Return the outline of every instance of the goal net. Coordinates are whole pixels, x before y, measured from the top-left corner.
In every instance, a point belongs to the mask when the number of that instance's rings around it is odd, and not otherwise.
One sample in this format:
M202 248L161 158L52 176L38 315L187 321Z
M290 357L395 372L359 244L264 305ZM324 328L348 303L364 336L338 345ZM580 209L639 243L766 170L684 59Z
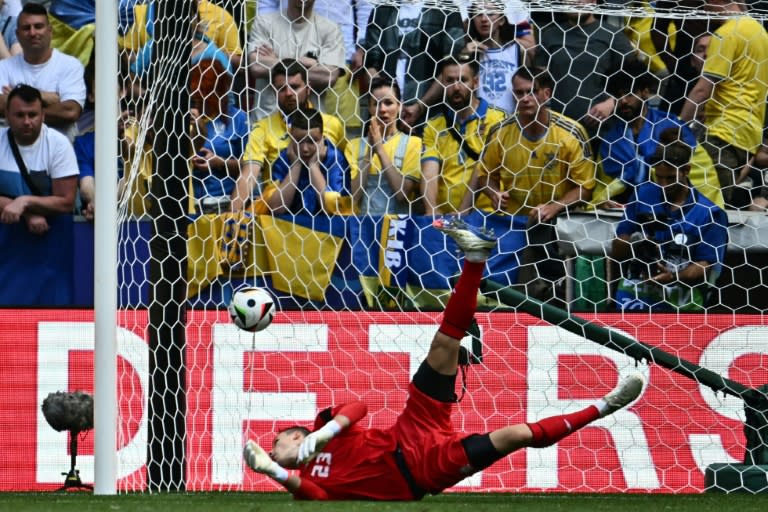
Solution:
M404 406L409 379L425 356L462 261L454 243L431 226L434 217L460 214L468 223L493 229L500 242L487 266L486 280L569 315L574 314L751 388L766 384L764 264L766 217L761 153L768 52L761 6L742 6L754 22L713 8L725 2L602 2L303 0L201 0L197 2L126 2L121 11L119 242L119 484L119 490L276 490L276 484L244 467L240 451L246 438L270 447L274 431L296 424L310 426L321 408L362 399L371 411L362 421L373 428L391 426ZM703 492L708 465L744 463L744 403L740 398L716 393L711 383L641 360L535 315L494 293L482 296L475 326L463 341L473 362L458 383L454 427L472 434L576 410L607 393L623 376L639 369L650 381L638 403L545 449L524 449L455 486L450 492ZM236 329L225 310L234 290L245 284L268 288L280 309L270 328L253 335ZM693 186L678 206L665 206L656 175L671 171L673 187ZM694 109L685 101L699 86L711 99ZM626 258L616 257L616 233L635 248ZM94 476L86 445L79 465L84 481ZM681 142L688 151L685 162L675 161ZM749 64L727 60L748 54ZM316 164L324 180L309 177Z

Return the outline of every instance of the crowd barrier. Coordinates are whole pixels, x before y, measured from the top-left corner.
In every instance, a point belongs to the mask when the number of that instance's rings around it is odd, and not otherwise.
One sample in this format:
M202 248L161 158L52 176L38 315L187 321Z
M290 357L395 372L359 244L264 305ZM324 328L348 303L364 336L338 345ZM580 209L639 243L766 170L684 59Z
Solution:
M261 216L257 219L255 241L244 271L221 269L217 252L222 230L220 215L204 215L190 222L188 247L190 303L193 307L219 307L227 302L233 288L245 281L271 287L289 310L311 303L320 307L355 309L387 306L377 302L376 288L407 290L419 306L440 308L439 299L432 303L423 297L438 299L450 288L450 280L460 269L454 246L441 234L428 227L432 218L395 216L379 217L334 217L321 222L316 219ZM4 249L0 264L0 306L47 306L93 307L94 226L79 217L60 216L52 224L50 232L44 238L31 234L21 225L0 225L0 244ZM748 212L729 212L729 243L724 271L717 286L721 294L718 306L730 311L749 312L768 310L764 254L768 249L768 215ZM562 253L568 258L571 274L570 299L577 300L584 292L584 280L596 277L583 272L584 262L593 274L596 268L611 280L611 265L604 265L620 212L583 212L561 217L556 226ZM142 307L148 305L148 265L152 223L147 218L124 221L120 227L121 244L118 265L119 303L121 307ZM515 282L517 261L513 253L525 243L524 218L485 216L473 220L494 226L501 238L500 255L489 262L490 277L501 283ZM299 253L285 246L290 243L303 245Z

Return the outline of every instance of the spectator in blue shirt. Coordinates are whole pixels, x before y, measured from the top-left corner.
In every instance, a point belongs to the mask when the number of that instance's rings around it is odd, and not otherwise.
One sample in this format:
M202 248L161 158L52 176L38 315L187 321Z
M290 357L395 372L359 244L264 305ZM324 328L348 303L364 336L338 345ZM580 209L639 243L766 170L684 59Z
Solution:
M92 130L76 137L73 144L80 174L78 186L80 208L80 212L88 221L93 221L95 217L95 151L95 132Z
M218 61L205 59L195 64L190 73L191 116L193 121L193 142L196 153L192 160L194 197L198 200L204 213L209 203L215 205L222 199L229 200L240 172L240 159L244 150L249 131L247 114L231 101L231 91L232 77Z
M0 59L2 59L21 53L22 49L16 36L17 22L16 16L12 16L4 14L0 16ZM6 0L0 0L0 9L4 6Z
M706 306L707 292L720 273L728 240L726 213L700 193L688 180L692 148L679 139L679 130L671 129L662 134L661 143L652 161L654 179L637 187L635 200L626 206L624 218L617 226L612 249L612 257L622 264L622 277L616 291L615 299L621 311L701 311Z
M323 137L323 117L317 110L310 108L299 108L288 118L290 143L281 153L272 167L271 178L272 182L267 186L263 194L264 201L273 214L277 215L286 213L299 214L336 213L340 195L349 195L349 173L348 164L342 152Z
M648 71L646 65L639 63L631 63L608 80L608 91L616 100L616 108L609 127L601 134L600 151L602 171L607 182L606 192L596 191L593 201L607 207L618 206L631 200L636 187L650 180L650 161L658 149L661 134L669 129L678 130L682 141L694 148L689 177L694 187L719 206L724 204L713 162L706 151L698 144L694 134L678 116L649 106L647 101L658 92L659 79Z
M88 221L93 221L95 217L95 63L92 57L85 69L84 78L86 85L86 102L84 110L77 123L77 129L78 135L74 138L73 145L80 174L78 185L78 202L75 207Z

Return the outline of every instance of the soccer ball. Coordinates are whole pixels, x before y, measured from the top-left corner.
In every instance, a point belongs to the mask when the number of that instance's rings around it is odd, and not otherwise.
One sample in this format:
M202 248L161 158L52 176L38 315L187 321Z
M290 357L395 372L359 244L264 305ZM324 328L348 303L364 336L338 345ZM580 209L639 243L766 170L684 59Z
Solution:
M236 290L229 305L228 310L235 325L241 329L250 332L255 332L263 330L270 325L273 319L275 311L275 305L272 297L265 289L256 287L245 287Z

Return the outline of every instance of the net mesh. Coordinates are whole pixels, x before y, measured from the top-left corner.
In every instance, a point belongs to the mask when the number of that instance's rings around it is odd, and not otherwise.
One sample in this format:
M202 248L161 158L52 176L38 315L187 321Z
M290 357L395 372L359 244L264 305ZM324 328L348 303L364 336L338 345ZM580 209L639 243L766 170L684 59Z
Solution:
M765 248L761 148L768 53L751 53L753 81L725 73L714 89L735 82L739 88L724 110L740 108L733 137L713 150L756 160L731 165L729 242L716 227L726 216L709 213L683 235L701 238L696 247L674 236L646 196L646 222L668 252L638 256L620 266L612 255L612 239L633 191L653 178L649 162L660 145L661 125L673 129L694 150L690 180L713 204L724 206L723 170L715 165L697 126L712 130L713 100L684 122L675 117L704 69L729 59L725 42L719 59L696 48L731 18L693 2L593 2L313 1L199 1L196 14L169 20L173 10L140 3L131 8L120 42L122 113L120 124L120 369L119 490L182 489L194 490L274 490L276 484L243 468L241 449L246 438L271 447L273 432L296 423L310 425L320 409L354 399L365 400L371 413L362 421L377 428L392 424L403 407L410 377L424 358L461 263L455 244L431 227L433 216L462 213L469 223L493 228L501 242L488 264L487 279L542 300L753 387L766 383L763 315L765 300L757 254ZM742 401L655 365L639 365L651 383L638 404L543 450L524 449L456 486L457 491L700 492L708 464L741 462L744 448ZM455 428L472 434L575 410L606 394L625 375L636 370L637 360L513 308L506 298L492 295L481 298L477 333L462 342L477 358L466 376L467 394L454 413ZM281 310L269 329L253 335L236 329L225 310L234 290L245 284L269 288ZM517 104L534 98L551 109L551 138L536 147L514 132ZM532 227L528 213L540 204L561 202L576 183L593 193L584 206L562 210L553 223ZM672 277L683 274L689 260L713 265L703 279L714 285L643 286L659 262ZM308 175L293 186L292 165L309 144L325 174L322 195ZM170 113L158 85L172 89L180 66L188 76L189 107ZM548 87L537 70L533 81L511 82L516 67L546 68L554 81L551 100L538 94ZM180 138L181 154L157 154L158 138ZM158 242L174 237L184 237L185 252L157 252ZM475 58L481 62L476 83L454 72ZM293 58L308 72L304 77L273 71ZM315 116L305 106L321 111L324 140L311 143ZM467 97L474 109L468 121L440 105L464 106ZM184 183L181 197L155 181L170 176ZM503 199L481 190L482 181L516 193ZM186 337L180 360L172 360L172 333ZM171 301L177 308L157 319L151 309ZM188 36L167 41L161 22ZM734 36L738 49L763 44ZM160 333L148 354L144 344L149 332ZM749 12L761 23L766 13L758 4ZM163 157L175 167L161 171L154 164ZM376 75L390 77L367 95ZM173 229L163 229L156 219L169 216ZM457 57L453 64L437 66L449 54ZM402 103L393 98L393 82L399 86ZM155 463L162 469L147 476L146 466ZM557 168L557 178L544 178L543 171ZM630 125L640 115L649 122Z

